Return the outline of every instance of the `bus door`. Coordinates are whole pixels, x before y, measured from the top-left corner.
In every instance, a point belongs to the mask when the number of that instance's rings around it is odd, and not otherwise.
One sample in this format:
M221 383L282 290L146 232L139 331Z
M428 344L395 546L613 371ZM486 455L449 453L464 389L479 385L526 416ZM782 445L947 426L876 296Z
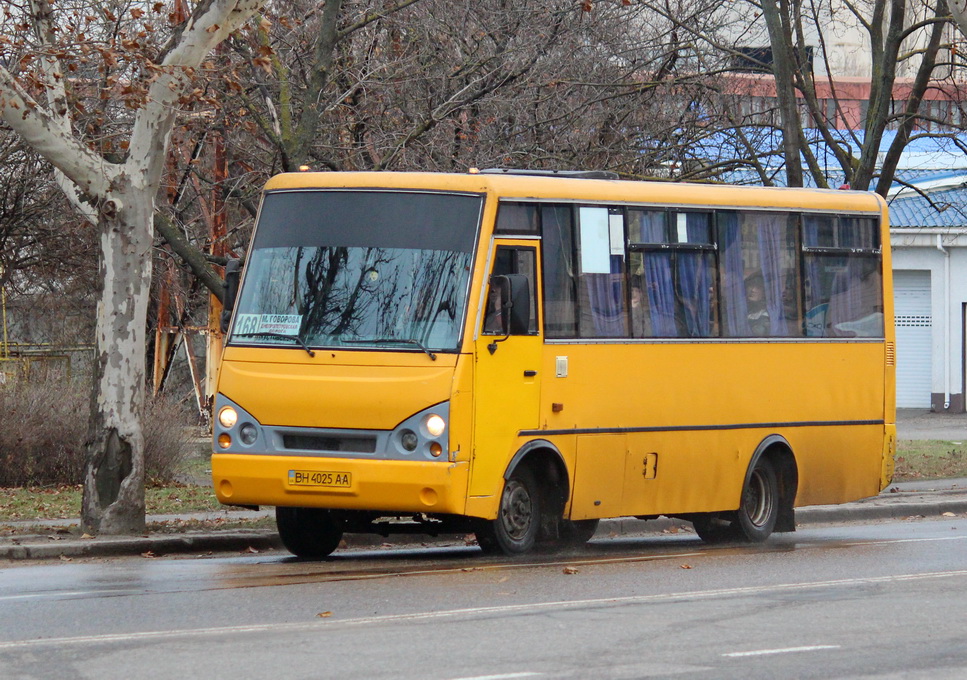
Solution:
M489 496L499 493L501 478L519 431L537 428L540 397L540 366L542 355L542 340L539 329L537 250L533 241L501 241L496 245L486 288L485 306L476 340L474 440L470 496Z

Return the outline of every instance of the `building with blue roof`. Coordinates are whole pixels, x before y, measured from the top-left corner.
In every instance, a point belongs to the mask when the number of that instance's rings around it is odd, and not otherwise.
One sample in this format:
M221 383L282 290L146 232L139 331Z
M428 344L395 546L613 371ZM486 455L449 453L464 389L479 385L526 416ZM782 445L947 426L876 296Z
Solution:
M965 412L965 357L967 317L967 134L931 134L916 135L905 148L897 173L897 179L888 195L891 226L891 241L897 339L897 407L930 409L939 412ZM786 180L781 153L781 135L775 128L745 129L744 140L755 139L761 162L773 184L781 186ZM717 132L708 136L692 153L714 164L741 159L749 151L733 133ZM835 157L814 130L809 135L817 159L828 168L827 185L841 187L845 179ZM746 168L732 171L721 178L733 184L761 184L761 174ZM858 154L863 131L837 130L836 134ZM894 140L895 131L885 131L881 146L881 158Z

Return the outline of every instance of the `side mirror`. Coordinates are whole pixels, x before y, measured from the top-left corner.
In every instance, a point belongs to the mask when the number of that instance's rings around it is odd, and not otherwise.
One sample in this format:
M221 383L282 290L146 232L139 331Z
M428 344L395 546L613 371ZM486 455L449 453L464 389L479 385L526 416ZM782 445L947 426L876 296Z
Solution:
M525 335L529 333L530 323L530 301L529 282L526 276L521 274L509 274L491 277L485 325L485 331L506 335Z
M223 334L227 332L233 311L237 296L241 271L241 261L238 259L229 259L225 268L225 282L226 290L222 313L220 319L220 329Z

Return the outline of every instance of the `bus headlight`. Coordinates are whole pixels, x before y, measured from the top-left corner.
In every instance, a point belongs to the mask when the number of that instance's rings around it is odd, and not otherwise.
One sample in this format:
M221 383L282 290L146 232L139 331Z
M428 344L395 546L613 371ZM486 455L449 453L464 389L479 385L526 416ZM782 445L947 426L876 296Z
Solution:
M435 437L442 435L446 428L446 421L440 416L436 414L430 414L425 421L425 427L430 436Z
M404 430L400 436L400 443L405 450L411 452L417 448L419 440L415 432L408 430Z
M239 430L239 438L242 444L250 446L250 445L254 444L258 436L258 430L252 423L244 423Z
M401 460L410 460L415 459L427 461L448 459L451 431L449 402L440 402L411 415L398 424L390 434L388 442L391 452Z
M226 406L219 411L218 416L218 420L222 427L229 429L233 427L237 423L238 417L237 411L230 406Z

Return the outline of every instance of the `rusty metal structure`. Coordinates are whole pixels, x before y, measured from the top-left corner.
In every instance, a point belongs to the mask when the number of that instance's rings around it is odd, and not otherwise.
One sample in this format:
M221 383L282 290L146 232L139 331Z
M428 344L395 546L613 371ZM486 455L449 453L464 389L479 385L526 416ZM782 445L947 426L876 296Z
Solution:
M175 285L175 267L172 254L165 258L161 276L155 335L152 380L153 393L157 394L162 391L174 360L180 348L184 351L193 386L198 413L206 422L210 422L210 404L215 385L217 368L221 354L222 338L219 321L222 309L220 301L213 295L209 295L207 322L204 326L185 323L188 317L184 299ZM221 188L227 176L227 163L223 133L217 131L207 136L205 149L198 142L190 152L187 140L176 131L173 139L169 168L174 171L174 162L180 158L188 167L207 151L207 162L211 162L214 179L212 188L206 192L195 175L186 177L196 191L207 232L205 252L211 256L224 257L229 253L225 241L227 230L227 217ZM188 10L184 0L176 0L171 19L173 24L178 25L188 20ZM200 337L204 339L205 349L203 366L198 365L195 349ZM176 200L177 189L171 188L169 199Z

